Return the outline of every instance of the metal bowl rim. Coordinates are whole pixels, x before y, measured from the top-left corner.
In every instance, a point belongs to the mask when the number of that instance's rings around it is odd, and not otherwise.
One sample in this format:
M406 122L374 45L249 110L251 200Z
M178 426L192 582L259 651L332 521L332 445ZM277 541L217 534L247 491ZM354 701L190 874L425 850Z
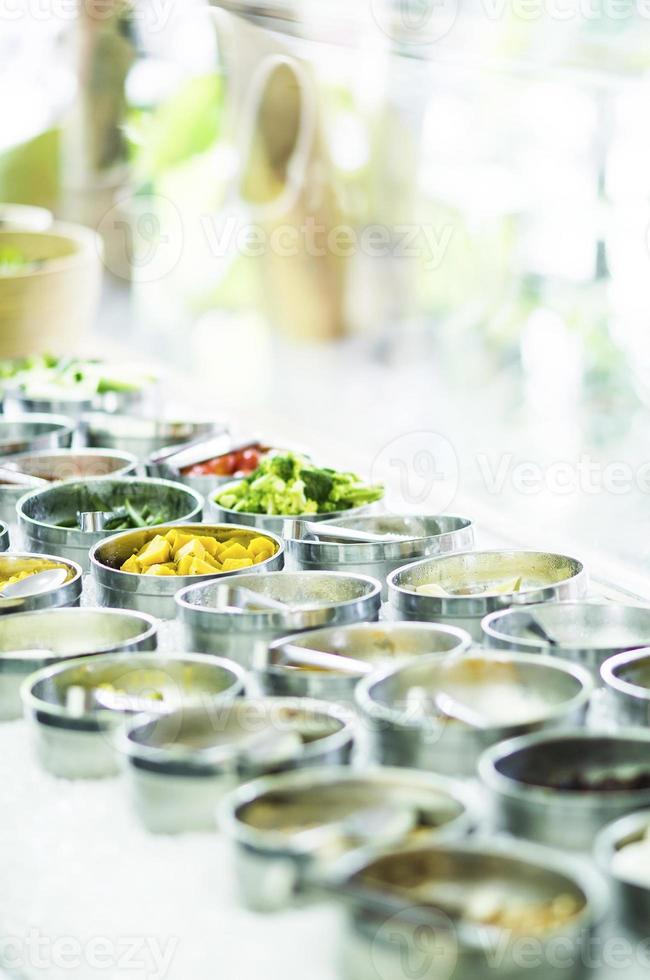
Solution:
M318 740L305 745L295 759L308 761L311 757L340 750L354 741L358 726L358 722L353 712L346 707L322 700L307 698L262 696L239 699L243 710L249 709L252 703L299 710L303 710L310 715L319 715L334 719L341 724L340 728ZM186 764L190 775L196 761L201 766L214 766L217 770L229 761L237 757L238 753L227 745L221 746L219 752L215 749L183 749L173 750L134 742L131 735L152 721L149 716L137 715L118 736L118 745L132 764L139 759L160 767L159 774L165 775L164 768L170 764ZM225 705L221 708L215 709L215 713L231 710L235 705ZM178 715L178 709L168 715Z
M65 671L85 666L106 664L109 660L122 664L127 668L133 665L135 660L139 662L164 664L165 661L180 661L192 664L219 667L232 675L232 683L215 697L219 698L231 694L235 697L244 692L246 687L246 672L239 664L226 658L189 652L183 653L152 651L145 651L127 655L112 652L68 659L42 668L32 673L21 683L20 693L25 713L35 712L63 722L70 720L70 715L67 707L39 699L32 691L37 683L48 680ZM74 720L80 724L95 724L104 713L100 712L85 713L81 715L74 715Z
M600 671L602 680L609 689L632 698L638 702L650 702L650 687L646 688L623 679L617 675L616 671L619 667L626 666L645 660L650 660L650 646L645 646L615 654L608 658L602 665Z
M238 811L244 806L276 790L298 790L314 786L318 787L338 782L352 782L395 781L399 785L411 781L414 787L433 790L447 796L461 807L461 812L441 828L453 825L470 828L474 823L477 816L476 802L468 787L460 780L414 768L373 764L362 769L330 765L261 776L229 792L217 806L217 821L222 830L239 844L265 851L282 852L296 858L309 856L309 851L296 845L288 834L275 830L262 830L251 827L238 817Z
M0 626L14 616L37 617L48 615L72 614L74 619L79 614L88 613L106 615L112 617L132 617L141 620L146 629L123 643L127 645L146 641L157 635L159 626L156 618L144 612L133 610L112 608L97 606L85 607L55 607L47 609L26 610L8 614L0 619ZM86 656L96 657L104 652L111 654L113 650L99 650L93 654L54 654L58 662L69 659L79 660ZM12 659L7 655L15 651L6 651L0 650L0 663L9 663Z
M553 600L549 602L527 604L525 609L516 606L495 610L487 614L481 621L481 628L486 637L499 643L506 643L535 650L541 649L545 650L556 649L572 652L579 652L583 650L593 650L598 652L615 651L620 651L621 647L599 646L595 643L590 643L588 647L582 646L570 646L559 644L555 648L541 640L522 638L500 632L494 627L493 622L502 620L514 614L529 611L533 612L536 605L555 608L582 607L595 607L600 609L621 608L646 611L648 615L650 628L650 605L641 603L612 602L607 600L594 601L589 599L567 599L565 600ZM645 649L645 647L626 647L624 651Z
M84 487L98 483L112 482L126 486L137 484L149 485L152 489L161 488L179 491L194 500L194 509L185 517L179 518L177 523L188 522L202 513L205 501L202 495L188 486L168 480L131 475L117 476L109 474L102 476L90 477L86 479L76 477L66 480L56 481L47 487L39 487L28 491L20 497L16 504L16 512L19 522L38 528L45 528L82 535L90 534L94 539L97 532L89 532L74 528L68 529L33 518L24 512L25 505L31 500L39 496L77 485ZM144 530L148 528L133 528L121 533L126 533L130 530ZM110 539L103 537L102 543ZM110 538L117 535L111 533Z
M527 734L504 740L484 750L479 759L478 772L483 784L493 791L514 800L532 802L536 805L555 806L560 800L573 806L589 808L595 803L604 807L628 804L639 809L641 800L645 796L650 807L650 789L612 792L593 790L582 791L554 789L527 783L501 773L497 768L498 762L514 754L546 743L568 741L593 742L599 740L637 742L646 742L650 747L650 732L642 729L631 729L614 731L603 729L566 728L559 731L544 731Z
M650 891L650 884L644 885L639 882L633 882L621 877L615 873L612 866L614 857L619 849L618 845L624 839L634 834L650 828L650 808L629 813L612 821L600 830L594 841L593 854L596 864L603 872L624 885Z
M414 556L437 541L476 532L474 520L455 514L399 514L390 512L378 514L359 513L355 519L364 519L375 520L382 517L412 517L416 519L430 519L435 520L446 519L461 522L460 526L434 534L423 535L396 542L342 542L294 538L290 537L286 538L288 551L299 553L313 549L321 553L321 560L343 563L365 563L404 559L409 556L404 554L404 550L412 551ZM339 512L339 517L333 516L319 522L325 524L344 521L351 511ZM302 520L297 516L294 520ZM457 555L462 552L452 552Z
M589 671L581 665L558 657L509 651L499 651L495 653L487 649L477 648L462 655L463 659L482 659L489 663L504 662L545 667L573 677L580 685L578 692L539 718L533 719L529 724L545 723L561 717L587 704L594 691L594 682ZM400 728L415 731L425 731L430 728L439 729L439 723L434 719L417 720L406 717L405 713L389 706L381 704L372 697L372 687L398 672L414 667L414 663L435 666L440 664L440 654L427 655L392 666L384 667L363 677L356 686L354 694L356 704L365 716L373 720L386 722ZM498 725L482 730L464 726L458 728L466 734L481 731L488 733L521 727L520 723L509 725Z
M52 426L51 431L32 436L31 439L39 439L53 434L73 436L78 427L78 423L72 417L56 413L24 413L24 414L8 417L0 416L0 433L2 428L2 421L8 425L34 423L41 424L48 424ZM30 450L21 450L20 453L10 453L5 455L9 458L24 452L29 454ZM31 437L25 436L26 441ZM4 442L0 441L0 447Z

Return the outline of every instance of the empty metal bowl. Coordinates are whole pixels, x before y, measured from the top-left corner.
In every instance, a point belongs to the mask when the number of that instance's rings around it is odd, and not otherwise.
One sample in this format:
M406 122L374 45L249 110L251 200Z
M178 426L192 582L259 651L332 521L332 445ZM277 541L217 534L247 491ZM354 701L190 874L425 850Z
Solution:
M227 430L221 421L168 420L121 414L90 413L84 416L83 421L87 444L92 447L98 447L130 452L143 462L155 451L170 446L181 444L205 436L214 435Z
M9 529L7 525L4 521L0 521L0 552L4 552L7 551L10 545L10 536Z
M97 593L100 604L113 607L137 609L161 618L174 619L176 609L174 597L178 591L190 585L211 580L215 578L226 581L250 572L250 568L204 575L178 576L157 576L120 571L120 566L156 534L163 535L175 527L171 524L155 528L122 532L101 541L92 548L90 556L91 570L96 583ZM254 567L261 572L282 569L284 560L284 547L280 538L270 532L255 531L248 527L239 527L231 525L185 524L176 527L184 533L221 538L236 534L245 538L263 536L271 540L276 550L272 557Z
M617 653L650 645L650 606L630 605L618 602L565 601L540 604L523 609L515 608L491 613L482 622L486 645L495 648L554 654L581 664L591 670L600 682L600 669L604 661ZM538 623L555 643L547 642L536 628Z
M577 665L555 658L513 653L496 653L476 650L459 658L422 657L399 666L386 668L363 679L355 691L358 707L369 728L374 761L389 765L402 765L454 775L473 776L482 751L505 738L540 729L575 724L583 718L594 685L589 672ZM449 707L437 701L441 692L478 717L476 726L451 714Z
M21 716L20 684L34 671L50 664L80 656L112 652L134 652L155 650L157 640L157 625L151 617L126 611L85 608L60 608L33 612L17 613L0 617L0 721Z
M19 454L9 458L5 462L18 469L21 474L53 482L68 480L77 480L103 476L126 476L136 472L137 460L130 454L104 450L82 449L61 449ZM16 505L28 488L23 485L0 482L0 519L13 523L16 519Z
M23 552L0 553L0 580L4 580L20 572L45 570L57 566L64 567L67 571L67 578L62 585L38 593L17 598L3 598L0 594L0 617L4 614L79 605L82 591L82 569L78 564L70 560L47 555Z
M341 967L344 980L375 980L416 975L423 980L490 980L495 976L519 980L574 980L584 977L585 950L608 909L607 891L601 878L578 863L548 849L506 839L479 839L459 842L435 842L401 849L370 858L354 855L342 861L335 877L336 891L330 890L349 910Z
M558 554L530 551L476 551L442 556L409 564L391 573L388 578L389 601L396 616L401 619L449 623L467 629L478 643L482 640L481 620L489 613L498 609L560 599L581 598L587 593L587 576L582 563L572 558ZM426 595L416 591L424 585L443 590L441 595Z
M608 693L610 711L620 725L647 727L650 721L650 647L618 654L605 661L601 670L601 675Z
M322 522L324 526L334 523L339 526L359 531L377 534L407 535L409 539L404 541L361 543L320 539L304 532L304 524L295 522L295 537L286 538L287 565L291 568L332 570L372 575L382 581L385 599L387 595L385 579L390 572L412 560L471 549L474 543L474 528L470 519L454 516L381 514L350 517L344 515L333 521L329 520Z
M270 641L288 634L326 626L342 626L350 623L378 619L381 587L379 581L366 576L314 571L292 573L283 571L239 576L235 583L223 584L217 580L188 587L176 595L179 619L184 624L187 648L227 656L248 667L258 662L266 654ZM292 608L283 611L247 608L236 591L239 587L286 603Z
M323 765L342 765L349 762L354 740L353 715L339 707L306 699L271 699L240 699L218 710L201 708L176 712L154 719L136 718L120 740L120 747L127 759L131 793L138 816L150 831L168 833L216 829L216 806L224 793L251 779L273 772Z
M616 917L623 927L632 930L636 937L647 943L650 938L650 810L643 810L620 818L601 830L596 839L594 851L596 862L607 876L612 886Z
M212 711L243 694L246 675L237 665L225 660L201 655L140 653L128 656L121 654L102 654L78 658L41 669L24 680L21 690L24 711L33 731L38 759L44 768L55 775L67 778L97 778L114 775L119 771L119 754L115 742L118 730L132 714L142 712L142 703L151 704L152 713L197 707ZM112 699L119 706L114 710L102 704L101 697Z
M71 418L59 415L41 414L28 414L9 418L0 417L0 457L46 449L65 448L71 446L77 423Z
M479 767L481 778L494 797L500 826L515 835L567 849L590 849L599 830L613 819L650 804L650 733L641 731L613 733L583 731L541 733L510 740L487 751L480 761Z
M188 487L162 480L155 480L136 477L109 477L66 482L28 492L19 500L16 510L19 524L28 547L50 554L73 559L87 572L90 565L89 551L92 547L115 532L109 530L91 531L81 530L76 522L77 513L85 511L112 512L123 506L126 499L138 509L147 506L154 510L163 506L169 515L165 523L201 520L204 499ZM76 524L71 527L61 527L62 522Z
M319 697L353 702L355 686L364 675L363 671L341 672L295 666L285 649L287 644L338 655L367 663L371 669L433 654L446 655L465 651L470 646L470 637L466 632L455 628L423 623L364 623L343 627L318 630L302 634L286 636L272 643L262 664L258 664L260 686L269 694Z
M474 809L467 792L461 784L425 773L403 769L364 769L327 768L263 778L247 784L224 798L219 808L219 824L235 843L236 868L242 900L250 908L260 911L278 910L305 896L331 864L343 854L358 849L375 854L390 844L431 839L456 839L467 835L474 826ZM363 823L352 837L344 821L360 813ZM370 811L386 814L382 829L373 827ZM394 820L395 814L408 816L402 824Z

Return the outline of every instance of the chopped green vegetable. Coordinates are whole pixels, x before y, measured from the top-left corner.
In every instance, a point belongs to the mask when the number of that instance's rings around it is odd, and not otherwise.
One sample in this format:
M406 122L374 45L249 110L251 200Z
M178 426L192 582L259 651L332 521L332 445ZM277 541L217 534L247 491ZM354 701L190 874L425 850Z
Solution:
M234 511L273 515L291 516L328 513L347 510L372 503L383 497L383 487L364 484L356 474L316 467L303 457L289 453L280 455L269 455L262 460L258 468L245 479L229 485L215 495L215 500L219 505Z

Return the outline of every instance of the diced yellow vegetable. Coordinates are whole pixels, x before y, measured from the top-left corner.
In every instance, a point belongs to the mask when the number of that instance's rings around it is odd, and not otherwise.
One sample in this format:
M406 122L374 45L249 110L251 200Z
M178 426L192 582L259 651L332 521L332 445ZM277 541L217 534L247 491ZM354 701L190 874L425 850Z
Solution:
M221 563L215 558L206 552L206 553L203 559L204 562L211 566L211 569L221 571L222 567Z
M193 537L174 554L177 561L182 559L187 556L190 556L202 559L205 554L205 549L198 537Z
M155 564L150 566L146 569L144 574L160 576L175 576L176 572L166 564Z
M214 557L220 549L219 541L217 542L216 538L208 536L200 536L198 539L204 547L206 553Z
M144 548L138 555L139 560L143 566L165 563L169 560L171 551L169 543L163 536L156 535Z
M223 562L229 559L242 559L250 557L248 554L246 549L240 543L234 543L228 545L220 554L220 561Z
M177 555L179 550L188 543L192 541L193 537L191 534L188 534L177 531L176 534L173 545L173 552L175 557Z
M254 563L257 564L267 560L272 557L271 552L260 551L255 555L254 559Z
M125 561L121 567L121 571L140 574L143 569L142 565L136 555L133 555Z
M191 570L193 559L192 555L187 555L179 560L176 567L177 569L177 574L180 576L190 575L192 574Z
M250 554L254 556L262 552L268 552L271 554L272 545L270 539L261 536L252 539L248 545L248 550Z
M190 574L195 575L212 574L215 570L212 565L199 558L194 558L192 562Z
M252 566L254 563L250 557L234 558L225 558L222 564L222 571L230 571Z

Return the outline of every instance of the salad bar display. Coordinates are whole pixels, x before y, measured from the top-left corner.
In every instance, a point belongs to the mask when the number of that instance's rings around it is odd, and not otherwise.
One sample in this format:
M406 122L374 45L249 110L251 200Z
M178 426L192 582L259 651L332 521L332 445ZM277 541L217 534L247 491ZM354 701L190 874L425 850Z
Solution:
M321 904L340 908L348 925L339 929L340 975L347 980L397 980L405 975L400 964L422 952L422 935L436 934L437 950L417 975L424 980L474 980L494 976L493 951L501 946L499 977L571 980L584 976L584 943L618 929L642 942L650 935L650 607L602 598L578 559L551 551L477 550L472 516L388 513L383 508L384 488L270 439L232 437L221 422L167 424L128 413L153 379L112 373L102 363L43 359L0 367L7 405L15 399L22 413L0 424L0 720L30 733L38 763L76 801L100 777L117 800L126 788L143 835L166 834L170 854L192 831L207 858L216 839L231 843L232 875L242 910L260 922ZM538 962L522 968L513 939L537 942ZM92 403L92 413L41 414L63 402ZM96 398L122 394L112 414Z

